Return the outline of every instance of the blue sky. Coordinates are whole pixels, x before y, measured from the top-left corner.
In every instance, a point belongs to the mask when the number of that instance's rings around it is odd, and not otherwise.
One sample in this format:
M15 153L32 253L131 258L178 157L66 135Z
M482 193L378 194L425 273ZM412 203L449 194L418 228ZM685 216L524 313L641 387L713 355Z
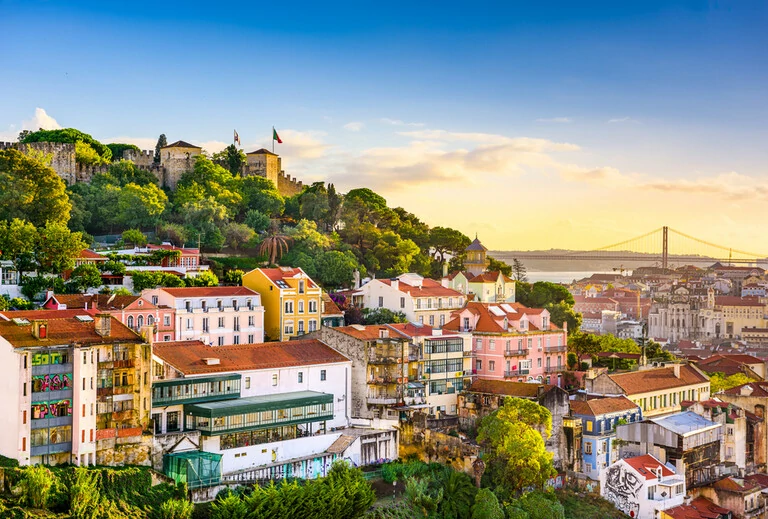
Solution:
M79 128L103 140L131 141L148 147L161 134L202 144L209 152L228 143L236 127L246 149L268 144L273 123L286 143L278 146L286 172L305 180L332 180L344 189L369 185L434 225L454 225L468 234L478 232L493 249L605 245L665 224L736 248L761 250L768 156L768 3L743 0L719 2L537 2L463 3L443 2L379 3L242 3L44 2L0 0L0 48L4 49L0 80L0 139L11 139L24 126L49 125Z

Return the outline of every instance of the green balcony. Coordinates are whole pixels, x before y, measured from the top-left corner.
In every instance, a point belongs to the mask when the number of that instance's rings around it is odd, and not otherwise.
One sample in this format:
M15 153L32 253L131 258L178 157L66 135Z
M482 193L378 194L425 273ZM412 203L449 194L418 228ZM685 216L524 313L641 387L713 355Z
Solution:
M152 406L157 407L173 405L201 403L240 398L241 382L241 374L236 374L218 376L181 378L152 382Z
M310 391L296 392L250 397L224 401L206 403L188 404L184 406L185 430L199 430L203 435L208 436L270 428L280 426L311 423L333 419L334 395Z

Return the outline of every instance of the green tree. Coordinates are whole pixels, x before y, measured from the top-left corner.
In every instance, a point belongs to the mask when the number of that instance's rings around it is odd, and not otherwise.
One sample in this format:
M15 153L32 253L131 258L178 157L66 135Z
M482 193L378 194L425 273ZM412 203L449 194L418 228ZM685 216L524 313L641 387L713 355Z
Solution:
M303 250L308 253L317 253L331 246L330 238L317 230L317 225L314 221L301 219L295 227L290 230L287 234L293 241L296 247Z
M111 153L111 157L113 161L119 161L123 159L123 155L125 151L130 150L140 153L141 151L137 146L133 144L121 143L109 143L105 145L108 147Z
M268 215L264 214L257 210L253 209L247 211L244 222L248 226L258 233L262 232L268 229L271 221Z
M165 241L169 241L170 242L178 247L183 247L187 241L188 237L187 229L182 225L174 223L164 223L159 226L157 234L160 237Z
M37 227L43 226L49 222L68 223L70 216L71 206L64 181L49 167L13 149L0 150L0 220L18 219L27 220Z
M434 252L438 255L438 263L442 264L445 259L446 254L455 255L461 254L471 243L471 239L459 231L451 228L436 226L429 231L429 244Z
M254 230L249 227L248 225L234 222L230 222L224 226L223 231L227 245L236 250L240 248L241 246L250 242L254 238L255 234Z
M102 499L97 480L98 476L98 472L89 470L83 467L76 467L74 470L74 481L69 490L70 506L70 514L73 519L101 519L103 516L99 510L102 506Z
M362 312L363 314L363 324L369 325L397 323L404 323L409 322L403 312L394 312L386 308L376 308L372 309L368 308L364 308Z
M315 261L317 281L327 288L338 288L347 286L352 282L355 270L359 268L358 262L354 256L350 251L344 252L336 250L331 250L318 255Z
M176 499L169 499L160 505L159 513L157 514L159 519L191 519L194 509L194 505L190 502L186 500Z
M145 186L150 184L157 185L158 181L157 177L148 170L140 169L134 162L127 160L119 160L110 164L108 175L112 177L118 186L124 186L131 183L136 184L141 186Z
M72 232L63 223L49 223L39 230L39 239L36 251L36 260L42 272L59 274L74 268L75 260L87 246L79 232Z
M477 492L472 510L471 519L504 519L504 513L495 494L490 490L486 488L482 488Z
M568 337L568 349L572 352L579 358L586 354L592 355L601 351L601 345L599 339L594 334L579 332L577 332Z
M233 269L225 271L223 279L226 284L237 285L242 285L242 278L245 273L243 270L237 269Z
M121 237L123 242L126 246L131 245L135 246L140 247L147 245L148 241L146 235L138 229L128 229L122 233Z
M31 508L43 509L47 508L48 502L54 482L54 478L52 472L47 468L41 465L34 466L24 469L24 478L21 483L23 500Z
M477 490L471 478L462 472L451 470L444 473L440 479L440 483L442 484L443 498L439 506L439 516L444 519L460 519L469 518Z
M268 236L264 238L259 247L259 253L268 256L270 265L274 265L281 256L287 252L292 241L293 240L289 237L280 233L279 228L276 222L273 222Z
M327 190L328 206L328 210L325 223L330 230L336 230L336 225L340 217L343 198L336 190L334 184L329 184Z
M73 143L77 146L78 142L84 144L95 151L102 161L108 162L112 159L112 155L111 151L107 146L96 140L90 135L73 128L64 128L66 129L42 130L26 134L20 142L27 144L37 142Z
M568 334L571 335L580 329L583 319L581 314L573 310L573 306L569 305L566 302L562 301L558 303L550 303L544 306L550 313L550 322L562 328L564 323L567 323L568 330Z
M551 492L548 493L536 491L524 494L516 503L518 507L526 512L528 519L566 519L564 507Z
M22 260L22 264L25 259L32 255L38 238L38 232L34 225L27 221L15 218L10 221L0 221L0 257L15 262Z
M527 282L527 275L526 277L527 270L524 264L518 259L514 257L512 267L513 277L516 281Z
M88 263L76 267L73 271L70 278L70 286L74 288L74 292L81 292L89 288L93 288L101 286L103 284L100 271L95 265Z
M383 277L393 277L403 273L409 272L411 266L414 260L415 256L419 254L420 250L414 242L408 239L404 240L397 234L392 231L384 231L377 242L373 249L373 253L378 263L378 269Z
M247 163L247 157L243 151L239 149L233 144L228 146L223 151L213 154L213 161L222 163L233 175L240 175L243 165Z
M196 277L186 277L184 281L187 287L211 287L218 286L219 282L218 278L213 272L209 270L201 271Z
M159 137L155 147L154 162L156 164L160 164L161 160L161 149L168 145L167 139L165 134L161 134Z
M428 479L424 478L408 477L406 480L405 492L404 496L407 503L414 513L414 517L429 518L435 517L443 497L443 488L430 488Z
M65 290L64 280L59 277L39 276L23 276L21 280L21 291L24 296L31 301L46 290L51 290L57 293L63 293Z
M711 395L728 389L753 382L754 380L743 373L736 373L726 377L722 372L710 373Z
M155 272L135 271L130 273L132 280L134 292L139 293L146 289L160 287L172 287L177 288L186 286L184 280L175 275L161 272Z
M500 271L504 276L511 277L513 273L512 267L505 262L494 258L490 256L486 256L489 262L488 271L493 272Z
M153 183L142 186L130 182L122 188L118 200L118 220L129 227L154 227L158 222L165 209L168 202L167 195Z
M211 506L210 519L245 519L248 511L246 506L242 499L236 494L231 493L222 499L217 499Z
M544 439L551 435L552 420L551 413L544 407L535 402L523 399L507 397L502 406L480 422L477 438L487 456L485 477L489 479L495 487L500 488L510 495L528 487L542 487L548 478L556 474L552 461L552 455L546 451Z
M75 144L75 155L76 163L87 166L95 166L108 164L109 160L103 157L92 147L87 143L78 140Z

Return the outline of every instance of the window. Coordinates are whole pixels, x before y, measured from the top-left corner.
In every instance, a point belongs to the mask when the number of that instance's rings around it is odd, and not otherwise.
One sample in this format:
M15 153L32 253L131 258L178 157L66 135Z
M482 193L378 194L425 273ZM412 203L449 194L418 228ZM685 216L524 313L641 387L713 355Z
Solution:
M240 331L239 316L235 316L233 319L233 331Z
M202 302L201 300L201 307L203 312L207 312L208 310L207 305L207 301L203 300Z
M432 328L434 325L434 315L430 315L429 318L429 324Z
M217 342L218 346L223 346L224 344L224 338L223 336L219 336Z
M140 314L137 318L137 328L142 328L144 324L144 317L141 315Z
M592 443L590 442L585 442L584 445L584 453L587 454L592 454ZM592 423L587 421L588 425Z
M475 368L478 372L482 370L482 360L478 359L477 361L476 359L476 366Z
M234 311L239 311L239 307L238 302L237 300L232 300L232 306Z
M539 357L537 360L537 367L541 368L542 366L542 359Z
M305 281L303 280L299 280L298 287L298 293L301 294L305 293Z
M298 372L298 383L303 383L303 372Z
M253 316L249 316L248 319L248 326L251 327L255 326L255 317Z
M588 421L587 420L586 425L587 432L592 432L593 430L593 423L592 421ZM589 444L590 446L590 452L588 453L591 453L591 444Z
M475 344L475 349L478 351L482 350L482 339L476 339Z
M192 311L191 310L191 301L185 301L185 310L188 312Z
M238 335L234 335L233 338L233 344L240 344L240 336Z
M293 321L286 321L284 328L284 333L288 335L292 335L294 332L294 328Z
M151 301L153 305L157 305L158 303L158 296L154 295L151 297Z
M205 317L207 318L203 318L202 325L202 331L205 332L209 332L209 318Z
M401 297L400 300L400 308L405 308L405 297Z
M251 299L248 299L246 302L247 309L249 310L249 311L253 309L253 304Z
M217 307L218 311L223 311L223 302L221 300L217 300Z
M130 328L134 328L134 317L132 316L128 316L127 321L127 326Z
M321 381L325 381L326 379L326 370L321 370L320 373L320 379Z
M495 341L494 339L490 339L489 342L489 351L495 351Z
M218 320L218 328L224 328L225 322L225 318L223 317L219 317Z
M424 316L422 315L420 315L419 318L419 323L422 324L423 324L424 320Z
M250 377L245 377L245 389L250 389L251 381Z
M312 300L310 301L309 302L309 307L308 311L311 313L317 313L318 309L318 304L316 300Z
M272 377L272 386L277 386L278 384L278 374L273 374Z
M495 361L489 361L488 371L493 372L495 369Z
M308 328L310 332L316 331L317 327L317 321L315 320L309 320L308 324Z
M440 315L439 320L439 326L442 327L445 325L445 315L443 314L444 315Z
M298 329L297 333L299 334L303 334L305 333L304 328L304 322L305 321L302 320L298 321Z
M249 334L248 337L248 342L249 344L253 344L254 342L254 336L253 334Z
M293 312L293 301L286 301L285 304L285 313L288 314L292 314Z
M164 315L164 319L163 322L164 326L170 326L171 324L170 315L166 315L168 314Z
M298 304L298 313L304 313L304 301L299 301Z
M470 327L470 319L466 317L464 318L463 319L463 331L468 331Z
M378 299L378 307L380 308L384 306L384 300L383 296L379 296Z
M151 326L154 325L154 317L150 314L148 315L147 316L147 325Z
M648 489L648 498L649 500L653 500L654 499L655 489L657 487L653 486L649 486Z
M188 330L192 330L193 328L193 320L191 319L187 319L186 322L186 329Z

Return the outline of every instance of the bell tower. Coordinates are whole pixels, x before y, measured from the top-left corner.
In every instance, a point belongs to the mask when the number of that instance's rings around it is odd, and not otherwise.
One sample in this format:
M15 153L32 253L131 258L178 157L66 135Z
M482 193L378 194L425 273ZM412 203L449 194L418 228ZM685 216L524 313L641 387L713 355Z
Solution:
M482 245L476 235L475 240L466 248L467 256L464 265L467 271L474 276L481 274L485 271L489 263L486 256L487 248Z

